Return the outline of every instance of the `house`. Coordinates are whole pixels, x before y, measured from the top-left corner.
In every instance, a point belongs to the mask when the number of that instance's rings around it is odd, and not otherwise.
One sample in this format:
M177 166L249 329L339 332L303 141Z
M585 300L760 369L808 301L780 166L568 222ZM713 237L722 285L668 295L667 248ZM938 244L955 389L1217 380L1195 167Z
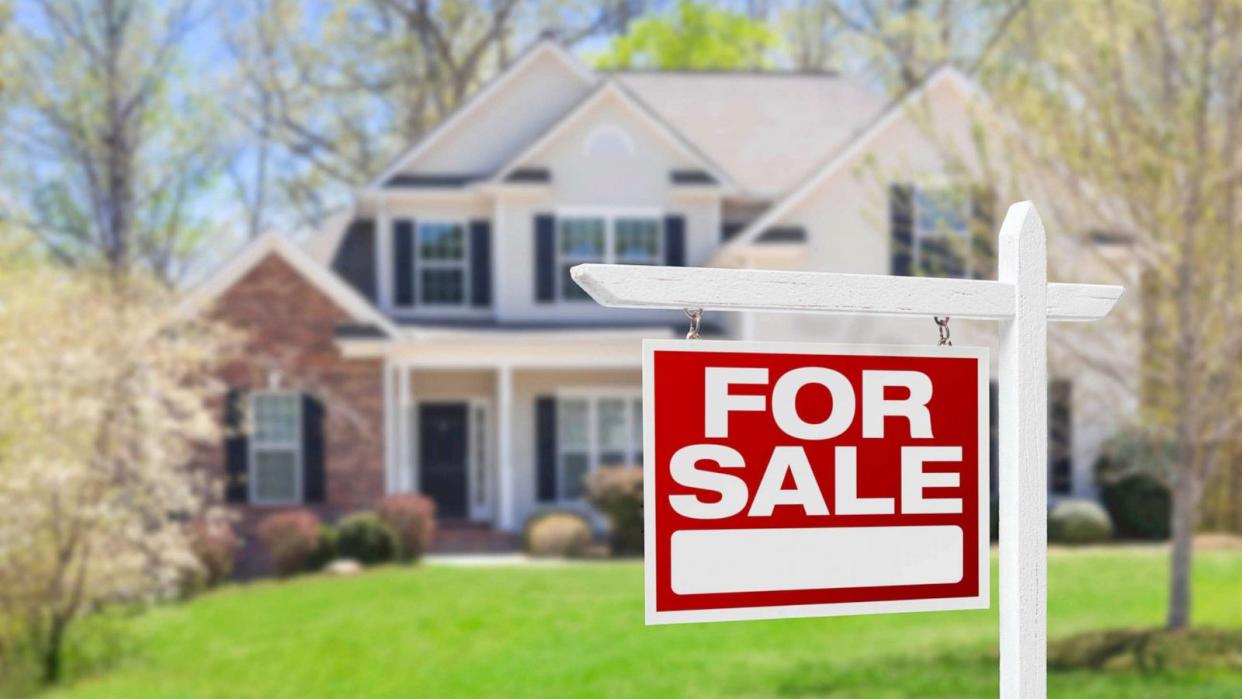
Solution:
M435 498L447 531L475 531L454 541L461 547L503 545L531 514L548 507L582 508L583 476L595 468L640 462L640 343L643 338L681 336L686 320L679 312L605 309L595 304L569 279L568 268L581 262L794 268L879 274L989 275L996 268L985 240L994 240L999 202L1017 199L969 176L945 154L944 144L969 142L973 89L961 75L946 69L896 103L859 81L831 74L722 72L591 72L551 41L535 46L375 179L357 188L351 210L303 244L273 235L254 241L194 292L188 302L246 330L253 339L246 360L224 371L231 395L223 409L233 423L248 409L253 429L221 445L215 463L248 527L274 509L306 505L330 517L371 506L386 493L418 491ZM886 343L931 343L937 336L933 320L838 318L756 313L709 315L704 328L726 338ZM1117 405L1082 389L1090 379L1061 373L1052 386L1051 485L1056 495L1090 495L1092 460L1117 414L1095 421L1089 403ZM992 344L994 327L952 322L954 341ZM986 244L959 244L981 230Z

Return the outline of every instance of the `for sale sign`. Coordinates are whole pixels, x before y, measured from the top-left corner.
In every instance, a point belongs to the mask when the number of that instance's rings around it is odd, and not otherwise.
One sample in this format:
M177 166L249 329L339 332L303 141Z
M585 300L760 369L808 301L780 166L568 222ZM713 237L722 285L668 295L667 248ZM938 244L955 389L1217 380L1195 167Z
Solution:
M986 348L864 346L696 341L645 341L643 365L647 623L665 623L986 608L989 590L988 541L988 364Z

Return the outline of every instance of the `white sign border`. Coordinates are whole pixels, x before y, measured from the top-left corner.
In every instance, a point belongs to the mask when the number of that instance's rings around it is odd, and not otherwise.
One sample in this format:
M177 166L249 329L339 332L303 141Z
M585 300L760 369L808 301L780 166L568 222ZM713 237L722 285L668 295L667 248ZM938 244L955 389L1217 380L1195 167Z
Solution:
M978 346L889 345L751 341L644 339L642 350L642 377L643 437L645 621L646 625L861 615L873 614L989 609L990 605L990 429L989 390L990 368L988 347ZM739 352L784 354L863 355L905 357L959 357L976 359L978 368L979 431L978 457L979 477L979 540L978 545L979 593L969 597L767 606L720 609L663 611L656 610L655 547L655 447L654 354L659 351L696 352Z

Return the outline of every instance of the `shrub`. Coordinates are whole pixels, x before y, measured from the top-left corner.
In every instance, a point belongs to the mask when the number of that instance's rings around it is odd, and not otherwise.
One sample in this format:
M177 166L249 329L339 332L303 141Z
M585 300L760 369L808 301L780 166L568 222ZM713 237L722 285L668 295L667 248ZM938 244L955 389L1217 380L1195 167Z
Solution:
M308 510L292 510L273 514L264 518L258 528L258 535L270 558L277 575L285 577L311 569L320 553L321 541L321 525L317 516Z
M1049 514L1048 527L1049 539L1060 543L1077 544L1093 543L1107 540L1112 537L1113 527L1107 512L1097 504L1088 500L1064 500L1057 504Z
M364 565L371 565L393 560L397 549L397 541L392 531L373 512L359 512L342 519L336 529L336 552L338 556L355 560Z
M435 531L435 503L430 498L415 494L389 495L380 501L377 510L378 517L395 535L398 559L407 562L415 562L422 557L430 547Z
M641 554L643 550L643 473L640 467L612 467L598 469L589 476L586 485L587 497L590 503L607 517L610 527L610 542L613 554Z
M592 543L592 534L590 525L584 516L576 513L561 511L549 511L531 517L525 525L523 538L524 548L530 555L540 557L582 557L588 553Z
M230 579L234 569L236 552L239 546L239 541L230 525L226 523L211 523L199 520L190 524L189 536L191 549L201 568L196 587L214 587Z
M999 499L997 495L992 495L990 499L989 515L990 527L990 539L993 543L999 541Z
M323 569L337 557L336 545L336 534L331 526L324 524L319 527L318 542L315 550L306 561L305 570L310 571L318 571Z
M1156 477L1146 473L1136 472L1112 482L1103 484L1101 491L1101 499L1116 527L1118 536L1125 538L1146 539L1168 539L1170 529L1171 499L1168 488Z

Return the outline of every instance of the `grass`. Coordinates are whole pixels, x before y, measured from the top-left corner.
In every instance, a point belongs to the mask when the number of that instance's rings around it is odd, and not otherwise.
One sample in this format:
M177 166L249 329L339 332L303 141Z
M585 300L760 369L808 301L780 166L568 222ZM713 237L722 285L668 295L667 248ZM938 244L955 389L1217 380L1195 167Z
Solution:
M469 569L440 566L380 569L355 578L314 577L289 583L268 582L227 588L183 605L159 609L136 618L124 627L125 656L113 665L50 694L59 699L115 698L152 699L355 697L819 697L995 697L997 684L997 613L990 611L650 627L642 625L642 573L638 563L598 563L580 565ZM1056 638L1104 628L1155 626L1162 620L1167 569L1165 552L1152 547L1054 551L1049 558L1050 632ZM1242 671L1221 668L1192 670L1054 671L1050 676L1051 697L1237 698L1242 695ZM1242 629L1242 551L1205 551L1196 558L1195 618L1201 625Z

